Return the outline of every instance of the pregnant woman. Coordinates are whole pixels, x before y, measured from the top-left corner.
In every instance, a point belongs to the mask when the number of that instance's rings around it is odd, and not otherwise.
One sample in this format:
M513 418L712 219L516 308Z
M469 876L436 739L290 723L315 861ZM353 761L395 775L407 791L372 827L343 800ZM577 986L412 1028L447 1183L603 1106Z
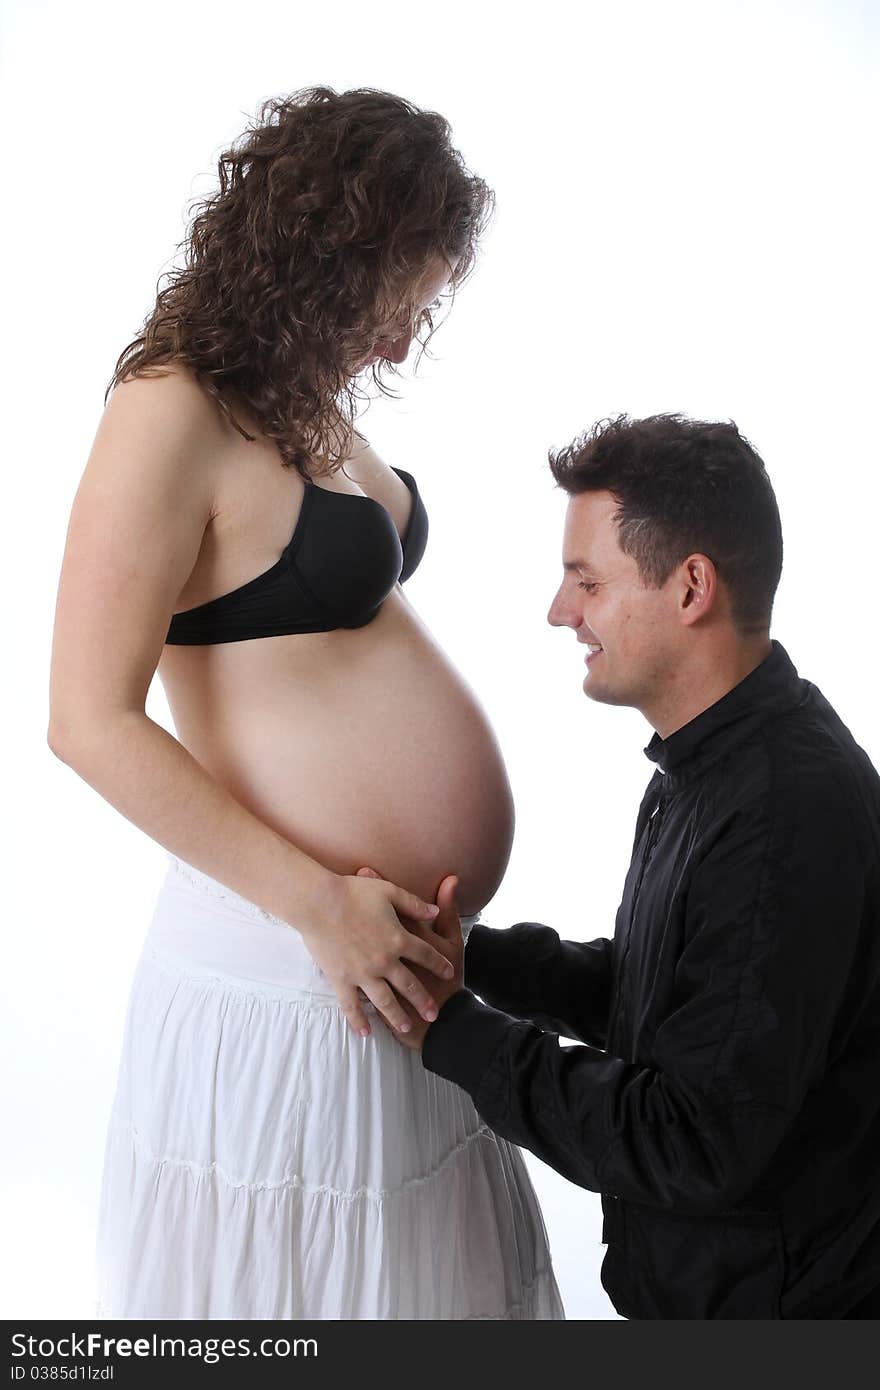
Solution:
M187 262L120 359L71 514L58 596L52 659L50 745L59 756L167 852L168 862L133 980L106 1149L98 1233L98 1312L118 1318L549 1319L563 1317L541 1215L519 1151L487 1130L464 1092L428 1072L381 1024L407 1025L396 992L430 1020L435 1004L408 964L444 975L446 958L403 924L430 918L440 881L454 872L465 934L499 887L511 849L514 810L502 758L481 706L414 611L401 588L424 554L429 522L414 476L385 464L353 426L354 381L365 368L400 363L441 298L469 274L492 195L450 145L447 121L384 92L315 87L263 105L262 119L221 162L220 188L192 224ZM159 671L178 738L144 713L154 672ZM357 877L367 863L384 877Z

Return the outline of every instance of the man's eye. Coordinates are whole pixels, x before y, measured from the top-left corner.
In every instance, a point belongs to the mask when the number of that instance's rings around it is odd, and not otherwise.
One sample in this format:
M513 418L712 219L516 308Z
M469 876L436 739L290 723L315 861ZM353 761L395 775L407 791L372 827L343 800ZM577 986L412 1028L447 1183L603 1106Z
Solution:
M578 581L577 588L590 592L594 590L597 586L595 582L589 581Z

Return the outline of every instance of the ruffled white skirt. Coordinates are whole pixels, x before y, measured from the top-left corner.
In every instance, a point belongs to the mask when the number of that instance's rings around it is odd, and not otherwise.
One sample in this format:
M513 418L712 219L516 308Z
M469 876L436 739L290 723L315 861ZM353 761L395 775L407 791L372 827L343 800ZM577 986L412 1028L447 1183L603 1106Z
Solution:
M400 1046L374 1015L372 1037L361 1039L350 1029L331 989L296 929L171 855L134 976L105 1154L97 1244L98 1314L105 1317L164 1319L563 1319L540 1210L519 1150L487 1129L465 1091L423 1069L419 1055Z

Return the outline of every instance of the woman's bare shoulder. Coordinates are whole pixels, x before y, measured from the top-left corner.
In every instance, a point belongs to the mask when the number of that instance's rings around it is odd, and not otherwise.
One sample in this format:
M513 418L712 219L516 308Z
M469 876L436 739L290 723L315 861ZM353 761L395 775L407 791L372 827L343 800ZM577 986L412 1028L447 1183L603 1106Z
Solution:
M186 406L188 413L201 410L206 423L220 412L215 400L198 379L192 368L180 361L161 363L144 369L144 374L132 375L125 378L116 386L111 396L111 402L117 398L132 401L135 397L155 402L167 401L171 409L175 401Z
M177 360L149 367L146 375L129 376L118 384L112 394L105 413L127 417L136 428L140 420L161 422L169 434L173 434L176 426L187 445L190 456L197 453L210 468L210 459L221 460L223 446L232 429L217 402L186 363ZM193 450L194 440L199 447Z

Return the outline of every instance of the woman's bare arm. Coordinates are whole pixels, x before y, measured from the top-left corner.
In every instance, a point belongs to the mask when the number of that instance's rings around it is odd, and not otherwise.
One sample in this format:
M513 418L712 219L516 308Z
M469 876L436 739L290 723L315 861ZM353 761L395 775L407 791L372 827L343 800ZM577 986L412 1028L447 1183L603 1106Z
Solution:
M442 953L404 929L397 913L428 920L437 910L400 887L332 873L255 816L220 785L171 734L146 715L144 706L178 596L193 568L214 508L214 474L206 444L213 405L195 383L175 374L160 380L129 380L116 388L104 413L72 507L58 591L51 664L49 746L128 820L174 854L297 928L333 984L351 1027L368 1032L358 988L396 1028L407 1021L393 993L395 988L427 1017L435 1002L403 963L402 956L445 977L449 966Z

